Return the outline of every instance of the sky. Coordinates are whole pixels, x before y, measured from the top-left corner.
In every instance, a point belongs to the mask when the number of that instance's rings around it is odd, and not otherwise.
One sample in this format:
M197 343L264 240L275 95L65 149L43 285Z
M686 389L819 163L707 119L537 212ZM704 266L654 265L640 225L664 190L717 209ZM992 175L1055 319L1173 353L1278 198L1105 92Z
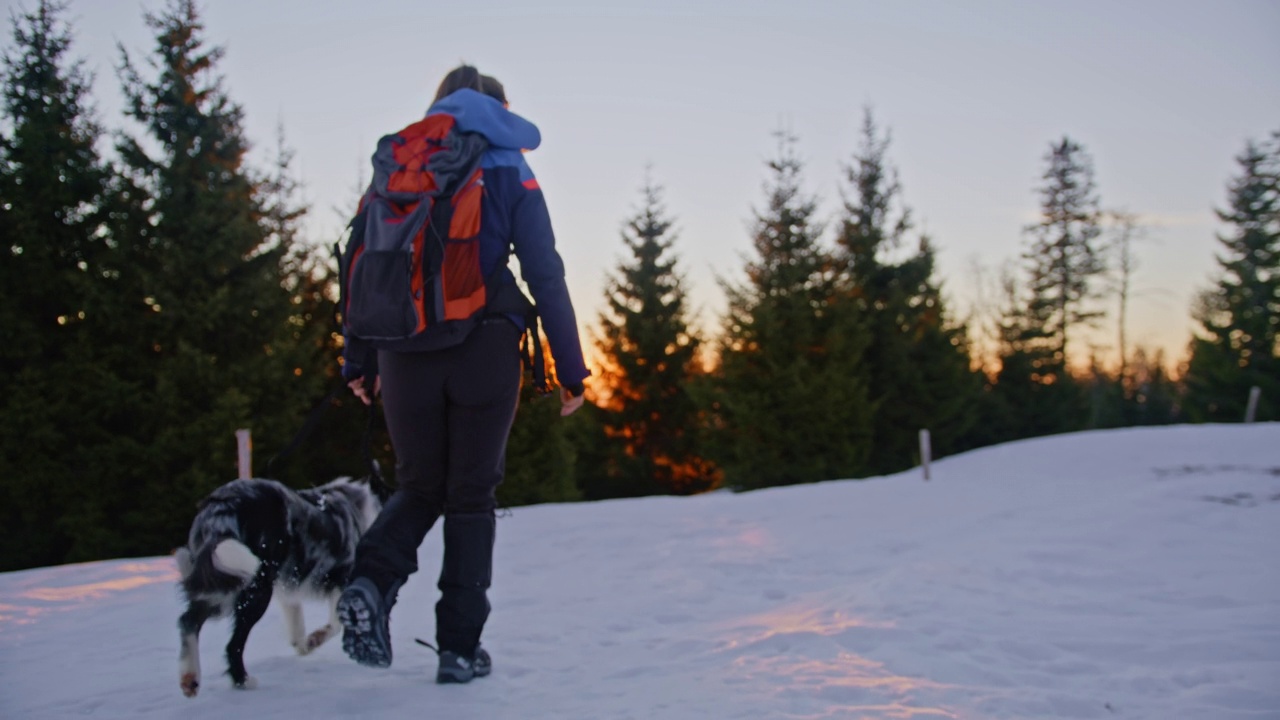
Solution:
M667 210L678 230L675 246L698 325L714 331L725 308L719 280L741 281L753 212L765 206L766 161L776 153L778 129L796 136L807 191L819 198L821 218L831 220L839 209L844 168L857 150L865 108L891 136L888 161L899 171L903 201L939 250L939 274L956 318L992 307L994 278L1025 249L1024 227L1037 219L1039 185L1050 143L1070 136L1092 156L1101 205L1134 213L1145 228L1131 289L1129 341L1185 358L1194 296L1210 284L1221 223L1215 218L1245 143L1280 129L1280 4L1263 0L1155 0L1031 3L1007 0L873 2L869 0L631 0L477 0L466 3L425 3L418 0L222 0L202 3L208 43L224 47L223 86L244 109L255 162L266 165L281 127L310 207L307 235L326 246L338 237L364 178L376 139L421 117L443 73L465 60L504 82L512 108L540 126L544 145L528 157L547 196L581 326L595 325L609 274L626 258L619 231L638 208L646 177L664 189ZM160 0L70 0L77 54L96 74L95 97L106 124L120 126L119 46L141 61L153 47L141 14L163 7ZM1111 353L1117 345L1116 302L1109 301L1110 319L1082 343ZM25 3L0 0L7 12Z
M488 718L904 720L1124 719L1274 720L1280 717L1280 508L1279 423L1126 429L1063 435L985 448L935 462L927 482L918 468L892 476L758 491L521 507L499 520L491 616L483 641L493 657L494 674L464 686L434 685L435 657L412 640L433 637L440 532L430 532L390 619L394 664L386 670L363 669L346 658L337 639L300 658L287 643L282 613L273 606L249 636L245 659L258 688L238 692L222 674L229 622L210 621L201 635L201 694L188 700L178 688L177 575L172 557L121 559L0 574L0 717L45 720L81 717L200 720L204 718ZM311 630L325 620L323 602L305 604Z

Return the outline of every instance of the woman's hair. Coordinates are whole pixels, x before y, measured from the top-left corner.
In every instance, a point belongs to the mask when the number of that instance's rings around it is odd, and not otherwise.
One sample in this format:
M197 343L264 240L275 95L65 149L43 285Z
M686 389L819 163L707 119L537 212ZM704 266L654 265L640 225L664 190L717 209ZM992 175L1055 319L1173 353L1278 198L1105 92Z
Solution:
M497 100L505 105L507 101L503 85L493 77L481 74L474 66L462 64L445 75L436 92L435 102L461 89L467 88L480 92Z

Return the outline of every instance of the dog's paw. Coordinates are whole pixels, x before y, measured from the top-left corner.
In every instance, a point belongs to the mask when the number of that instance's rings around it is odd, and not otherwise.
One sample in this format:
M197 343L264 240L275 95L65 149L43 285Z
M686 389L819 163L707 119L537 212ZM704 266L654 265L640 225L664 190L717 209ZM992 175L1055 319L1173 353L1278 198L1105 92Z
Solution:
M180 678L180 687L184 696L189 697L195 697L199 689L199 679L195 673L185 673Z
M320 647L331 637L335 634L333 627L326 626L315 631L308 636L304 645L296 646L300 655L305 655Z
M251 676L246 676L243 682L233 682L233 687L242 690L251 690L257 688L258 684L256 679Z

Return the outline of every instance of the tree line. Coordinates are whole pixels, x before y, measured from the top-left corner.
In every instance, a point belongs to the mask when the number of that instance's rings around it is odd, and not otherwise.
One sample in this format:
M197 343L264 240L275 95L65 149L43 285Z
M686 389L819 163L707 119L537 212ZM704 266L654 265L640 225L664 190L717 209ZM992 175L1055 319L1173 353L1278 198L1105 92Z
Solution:
M829 223L818 215L792 135L777 133L777 150L764 169L764 196L753 211L752 246L739 278L720 278L728 307L713 333L694 327L676 245L679 240L659 183L646 180L635 214L622 223L623 260L612 270L591 335L603 367L590 386L591 406L566 420L527 389L513 432L500 499L506 506L771 486L893 473L918 464L917 432L929 428L937 456L1027 437L1085 429L1180 422L1241 421L1251 387L1261 388L1257 419L1280 418L1280 132L1247 144L1226 187L1216 275L1191 310L1198 325L1180 378L1168 376L1164 357L1124 344L1123 321L1141 228L1132 214L1103 209L1087 150L1067 136L1049 143L1039 192L1040 220L1025 229L1021 264L1005 272L1000 310L988 318L961 318L948 305L935 266L935 240L917 228L889 155L890 133L866 110L859 144L844 165L840 211ZM167 552L182 542L198 500L236 473L235 429L252 428L257 471L301 488L367 470L366 450L394 481L394 460L380 419L337 388L336 268L327 249L302 235L303 204L282 135L268 167L250 166L241 110L219 83L220 49L207 47L195 0L175 0L144 18L156 41L144 63L122 47L118 76L135 133L106 131L92 109L88 71L74 55L63 3L41 0L33 11L15 13L1 68L0 141L0 275L10 301L0 306L2 393L0 405L0 570ZM1068 343L1103 315L1106 303L1119 305L1120 369L1068 367ZM310 417L316 421L294 453L283 452ZM976 349L979 333L995 341L992 359Z

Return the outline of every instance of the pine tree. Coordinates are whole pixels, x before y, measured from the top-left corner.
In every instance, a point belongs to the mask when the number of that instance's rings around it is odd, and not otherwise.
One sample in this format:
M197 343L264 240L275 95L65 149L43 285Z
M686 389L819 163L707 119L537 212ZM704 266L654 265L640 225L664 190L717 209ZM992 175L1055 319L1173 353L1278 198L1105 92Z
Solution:
M1125 409L1126 425L1163 425L1179 422L1182 417L1178 384L1166 372L1164 354L1161 349L1149 354L1143 347L1137 347L1127 365L1129 369Z
M0 570L60 563L73 548L74 517L86 493L96 493L97 453L109 438L105 426L112 408L125 403L118 383L94 359L102 310L95 302L112 249L101 232L108 174L95 148L102 132L90 109L90 80L81 63L68 60L72 39L63 4L42 0L34 11L12 17L13 46L3 56L3 120L0 135L0 229L6 244L0 251L0 283L8 294L0 314L6 337L0 345L0 373L4 386L0 398L0 518L7 530L0 542Z
M1023 294L1012 277L1005 280L1007 303L1001 320L999 361L1002 365L989 389L987 424L993 426L990 434L996 442L1081 429L1089 422L1088 398L1066 365L1070 329L1095 320L1102 314L1089 306L1096 296L1095 283L1106 269L1101 253L1100 205L1095 188L1091 159L1080 145L1065 137L1051 146L1040 192L1042 221L1025 229L1028 242L1024 255L1027 291Z
M298 397L277 397L274 401L292 405L317 402L328 390L339 389L336 397L319 410L316 428L302 439L297 451L287 456L276 457L284 448L275 445L272 456L256 463L260 473L296 486L311 486L338 475L364 476L370 471L364 452L354 452L358 438L371 431L370 448L389 448L389 440L380 424L369 429L369 408L348 392L339 372L340 328L336 318L337 275L331 250L303 240L301 222L308 210L297 198L301 188L292 171L293 152L286 145L283 128L278 129L273 160L267 174L256 179L256 196L261 204L261 225L266 233L263 247L280 251L279 273L290 304L286 318L276 329L279 334L270 347L273 359L293 369L297 380L291 387ZM298 417L283 414L272 417L260 415L254 434L267 439L288 438L300 430ZM385 467L392 467L389 450L372 454Z
M1075 430L1083 427L1084 400L1076 380L1067 373L1044 325L1044 321L1014 275L1006 273L1001 280L1004 296L1004 305L997 327L999 347L997 353L1000 366L989 384L983 400L980 427L969 441L975 445L984 445Z
M515 422L508 441L505 478L497 491L497 501L504 507L553 502L569 502L582 499L583 495L575 481L578 462L578 444L572 440L573 430L582 419L578 417L594 409L590 402L569 419L559 416L560 403L537 395L532 383L525 383L522 388Z
M1229 232L1217 235L1223 251L1218 257L1219 274L1214 287L1204 291L1192 313L1201 330L1192 341L1186 381L1186 412L1194 421L1238 421L1244 418L1250 388L1262 388L1256 419L1280 420L1280 349L1276 344L1280 323L1280 132L1275 132L1267 142L1249 142L1237 161L1240 173L1228 184L1228 207L1217 211L1219 219L1230 226Z
M1084 429L1094 429L1124 427L1127 423L1127 410L1128 402L1124 377L1118 373L1113 374L1105 367L1096 352L1091 352L1088 374L1082 382L1087 404L1087 416Z
M857 476L865 470L871 434L871 415L863 357L868 340L861 318L829 313L833 292L831 255L820 246L821 227L814 221L817 202L801 193L802 164L794 152L795 138L779 133L779 155L768 163L767 209L756 213L753 243L756 257L747 264L745 284L724 284L729 306L719 346L719 365L711 396L715 454L728 486L743 489Z
M864 316L872 339L865 360L869 370L871 402L876 408L869 466L873 473L888 473L906 468L918 460L917 441L919 429L930 429L934 448L941 454L955 450L974 418L974 402L981 391L981 377L970 369L965 327L949 324L939 283L934 276L935 256L930 238L920 233L915 250L898 260L914 226L910 213L900 202L901 188L894 169L885 160L890 137L879 132L870 109L865 110L861 146L845 170L847 183L837 243L840 300L832 311Z
M145 293L139 300L147 309L146 320L130 330L143 350L136 364L150 374L145 390L153 415L133 432L148 441L145 460L134 468L138 501L122 525L137 552L156 552L180 543L197 500L236 475L235 428L250 427L260 453L283 444L316 400L315 371L294 354L298 316L287 281L291 236L287 229L291 212L269 219L261 181L246 166L241 109L230 100L214 73L223 51L205 49L199 15L194 0L172 0L162 14L145 16L157 39L148 79L123 50L122 76L129 116L147 130L148 142L125 136L117 147L134 188L146 196L127 217L131 227L150 227L136 252Z
M620 453L609 465L611 477L592 486L617 497L659 493L688 494L710 489L717 483L716 471L697 452L702 419L688 388L699 371L699 337L689 324L686 295L672 250L675 236L661 200L661 189L646 181L642 207L627 222L621 238L630 255L610 279L606 292L606 310L599 316L600 334L596 342L604 362L603 378L607 387L603 417L605 433Z
M1066 373L1068 338L1071 328L1097 319L1102 313L1089 307L1089 302L1096 298L1095 283L1106 269L1099 246L1101 233L1099 200L1096 194L1092 161L1082 146L1065 137L1051 146L1041 188L1041 221L1025 229L1029 242L1025 253L1031 297L1028 312L1052 355L1052 364L1041 369L1048 375L1062 376ZM1027 338L1029 342L1038 343L1040 339Z

